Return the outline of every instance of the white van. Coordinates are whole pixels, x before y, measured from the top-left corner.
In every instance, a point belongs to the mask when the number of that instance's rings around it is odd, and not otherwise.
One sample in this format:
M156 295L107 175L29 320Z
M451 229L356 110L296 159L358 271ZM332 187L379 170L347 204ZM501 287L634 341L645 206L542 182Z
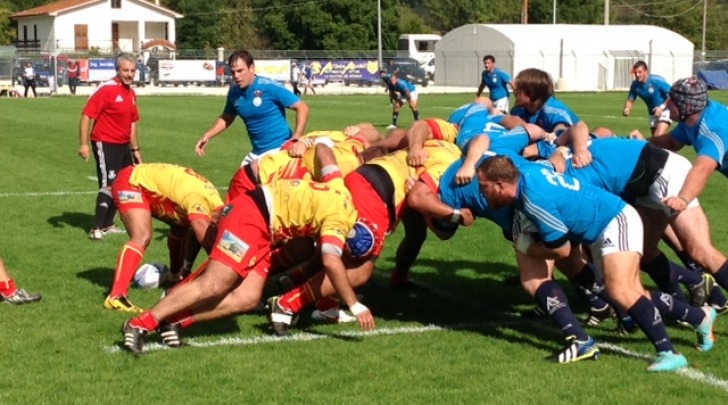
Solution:
M418 61L423 68L427 71L431 78L434 77L434 67L435 65L433 61L435 57L435 45L442 37L435 34L403 34L399 37L398 44L398 56L412 58Z

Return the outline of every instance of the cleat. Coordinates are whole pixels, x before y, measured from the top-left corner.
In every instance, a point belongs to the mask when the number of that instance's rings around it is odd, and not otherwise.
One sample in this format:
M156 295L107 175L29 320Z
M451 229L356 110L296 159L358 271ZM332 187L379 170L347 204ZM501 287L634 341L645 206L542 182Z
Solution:
M144 338L148 331L142 328L132 326L130 323L132 321L127 321L122 325L123 344L125 349L129 351L136 356L143 354Z
M688 363L685 357L681 354L668 351L659 352L655 360L648 366L647 371L654 372L661 372L674 371L686 367Z
M130 313L140 313L144 311L143 308L137 306L131 303L126 296L113 297L109 296L105 300L103 305L105 309L118 311Z
M100 229L96 228L97 229L91 229L89 233L89 239L94 240L102 240L104 239L104 235L102 231Z
M551 356L547 357L547 360L563 364L589 359L597 360L599 356L599 351L593 338L590 337L587 341L578 341L572 336L567 339L565 346L557 352Z
M537 319L541 318L549 316L548 315L548 313L539 307L537 306L531 310L521 313L521 317L527 319Z
M268 309L268 318L275 335L280 337L287 336L292 323L293 316L293 312L285 309L279 304L280 296L272 297L267 301Z
M702 307L703 310L706 316L703 322L695 328L698 341L696 348L702 352L706 352L712 349L715 342L715 338L713 334L713 327L717 317L717 311L711 307Z
M617 330L619 334L623 336L631 334L637 331L639 327L629 315L625 317L618 320L618 325Z
M705 305L713 286L713 280L711 276L707 273L703 273L701 282L698 284L692 286L688 286L688 290L690 295L690 305L694 307L701 307Z
M30 293L23 289L16 289L16 291L11 295L7 297L0 295L0 301L10 304L19 305L36 302L41 300L42 296L37 294Z
M391 124L387 126L386 129L388 130L392 130L397 128L397 126L393 124Z
M174 323L162 322L157 329L157 331L162 339L162 344L168 347L173 348L178 348L185 345L181 338L181 327L178 323Z
M587 320L587 324L591 326L596 326L603 322L611 317L615 316L615 313L611 306L607 304L603 308L599 309L592 307L590 309L590 314Z
M331 308L331 309L322 311L318 310L314 310L311 315L311 319L316 322L327 323L348 323L357 321L356 317L348 314L344 311L338 308Z
M124 234L128 233L124 230L120 228L115 225L111 225L110 227L104 228L100 230L103 236L114 235L118 235Z

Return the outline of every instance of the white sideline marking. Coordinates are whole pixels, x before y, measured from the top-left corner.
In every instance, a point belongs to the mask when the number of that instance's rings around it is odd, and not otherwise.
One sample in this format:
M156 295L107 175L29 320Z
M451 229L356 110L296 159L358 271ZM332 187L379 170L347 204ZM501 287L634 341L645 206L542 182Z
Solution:
M200 348L226 346L244 346L264 344L274 344L288 342L302 342L338 338L352 338L435 332L448 331L468 327L482 327L495 324L502 327L524 321L515 318L509 321L490 322L454 325L450 327L439 326L434 324L429 324L425 326L411 327L379 328L369 332L357 331L343 331L329 334L303 333L294 333L286 337L265 336L247 337L229 337L212 340L199 341L192 339L185 340L187 346ZM728 393L728 382L713 375L693 368L689 367L678 370L676 373L687 378L718 388ZM648 361L654 359L654 356L631 351L622 347L608 343L597 343L598 348L635 358ZM155 342L145 344L144 353L163 350L176 350ZM122 348L118 345L104 347L110 353L117 353L122 352ZM509 313L505 315L517 316Z
M728 381L719 378L711 374L702 372L702 371L689 367L675 371L676 373L693 380L716 387L728 393ZM651 360L655 357L647 355L630 351L630 350L608 343L598 343L597 346L602 349L615 352L623 355L640 359Z
M288 342L310 341L344 337L344 338L392 335L419 333L448 330L439 326L430 324L426 326L414 327L380 328L369 332L357 331L345 331L329 334L319 334L303 332L301 333L294 333L286 337L264 336L251 337L247 338L240 337L224 338L213 340L197 341L193 339L189 339L184 342L189 346L195 347L240 346ZM148 352L162 350L169 350L170 348L159 343L149 343L144 345L144 353ZM123 351L119 345L111 346L105 348L108 352L115 353Z

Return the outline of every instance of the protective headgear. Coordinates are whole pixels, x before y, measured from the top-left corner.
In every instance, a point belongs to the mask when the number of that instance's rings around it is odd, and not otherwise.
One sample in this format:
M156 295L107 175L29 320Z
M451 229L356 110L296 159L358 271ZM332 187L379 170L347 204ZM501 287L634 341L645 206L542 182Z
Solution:
M352 256L359 258L369 255L373 251L376 241L376 237L371 227L361 220L355 222L354 226L347 236L346 240L346 244Z
M708 101L708 90L705 82L695 77L691 77L678 80L672 86L670 90L669 97L678 109L680 120L684 120L688 116L702 111L707 107Z

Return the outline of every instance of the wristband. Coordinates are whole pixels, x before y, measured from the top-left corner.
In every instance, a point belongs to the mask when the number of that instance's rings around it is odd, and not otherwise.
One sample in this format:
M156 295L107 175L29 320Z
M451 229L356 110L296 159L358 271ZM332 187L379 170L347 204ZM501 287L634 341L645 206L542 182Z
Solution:
M139 152L140 150L140 148L131 148L131 150L130 148L131 152Z
M357 302L349 308L351 313L356 316L358 316L363 313L369 311L369 309L364 305L359 302Z
M321 137L317 137L313 142L313 145L323 144L329 148L333 148L335 145L334 141L329 137L327 136L319 136Z
M459 223L461 216L461 210L459 209L454 209L453 213L450 218L450 222L453 223Z

